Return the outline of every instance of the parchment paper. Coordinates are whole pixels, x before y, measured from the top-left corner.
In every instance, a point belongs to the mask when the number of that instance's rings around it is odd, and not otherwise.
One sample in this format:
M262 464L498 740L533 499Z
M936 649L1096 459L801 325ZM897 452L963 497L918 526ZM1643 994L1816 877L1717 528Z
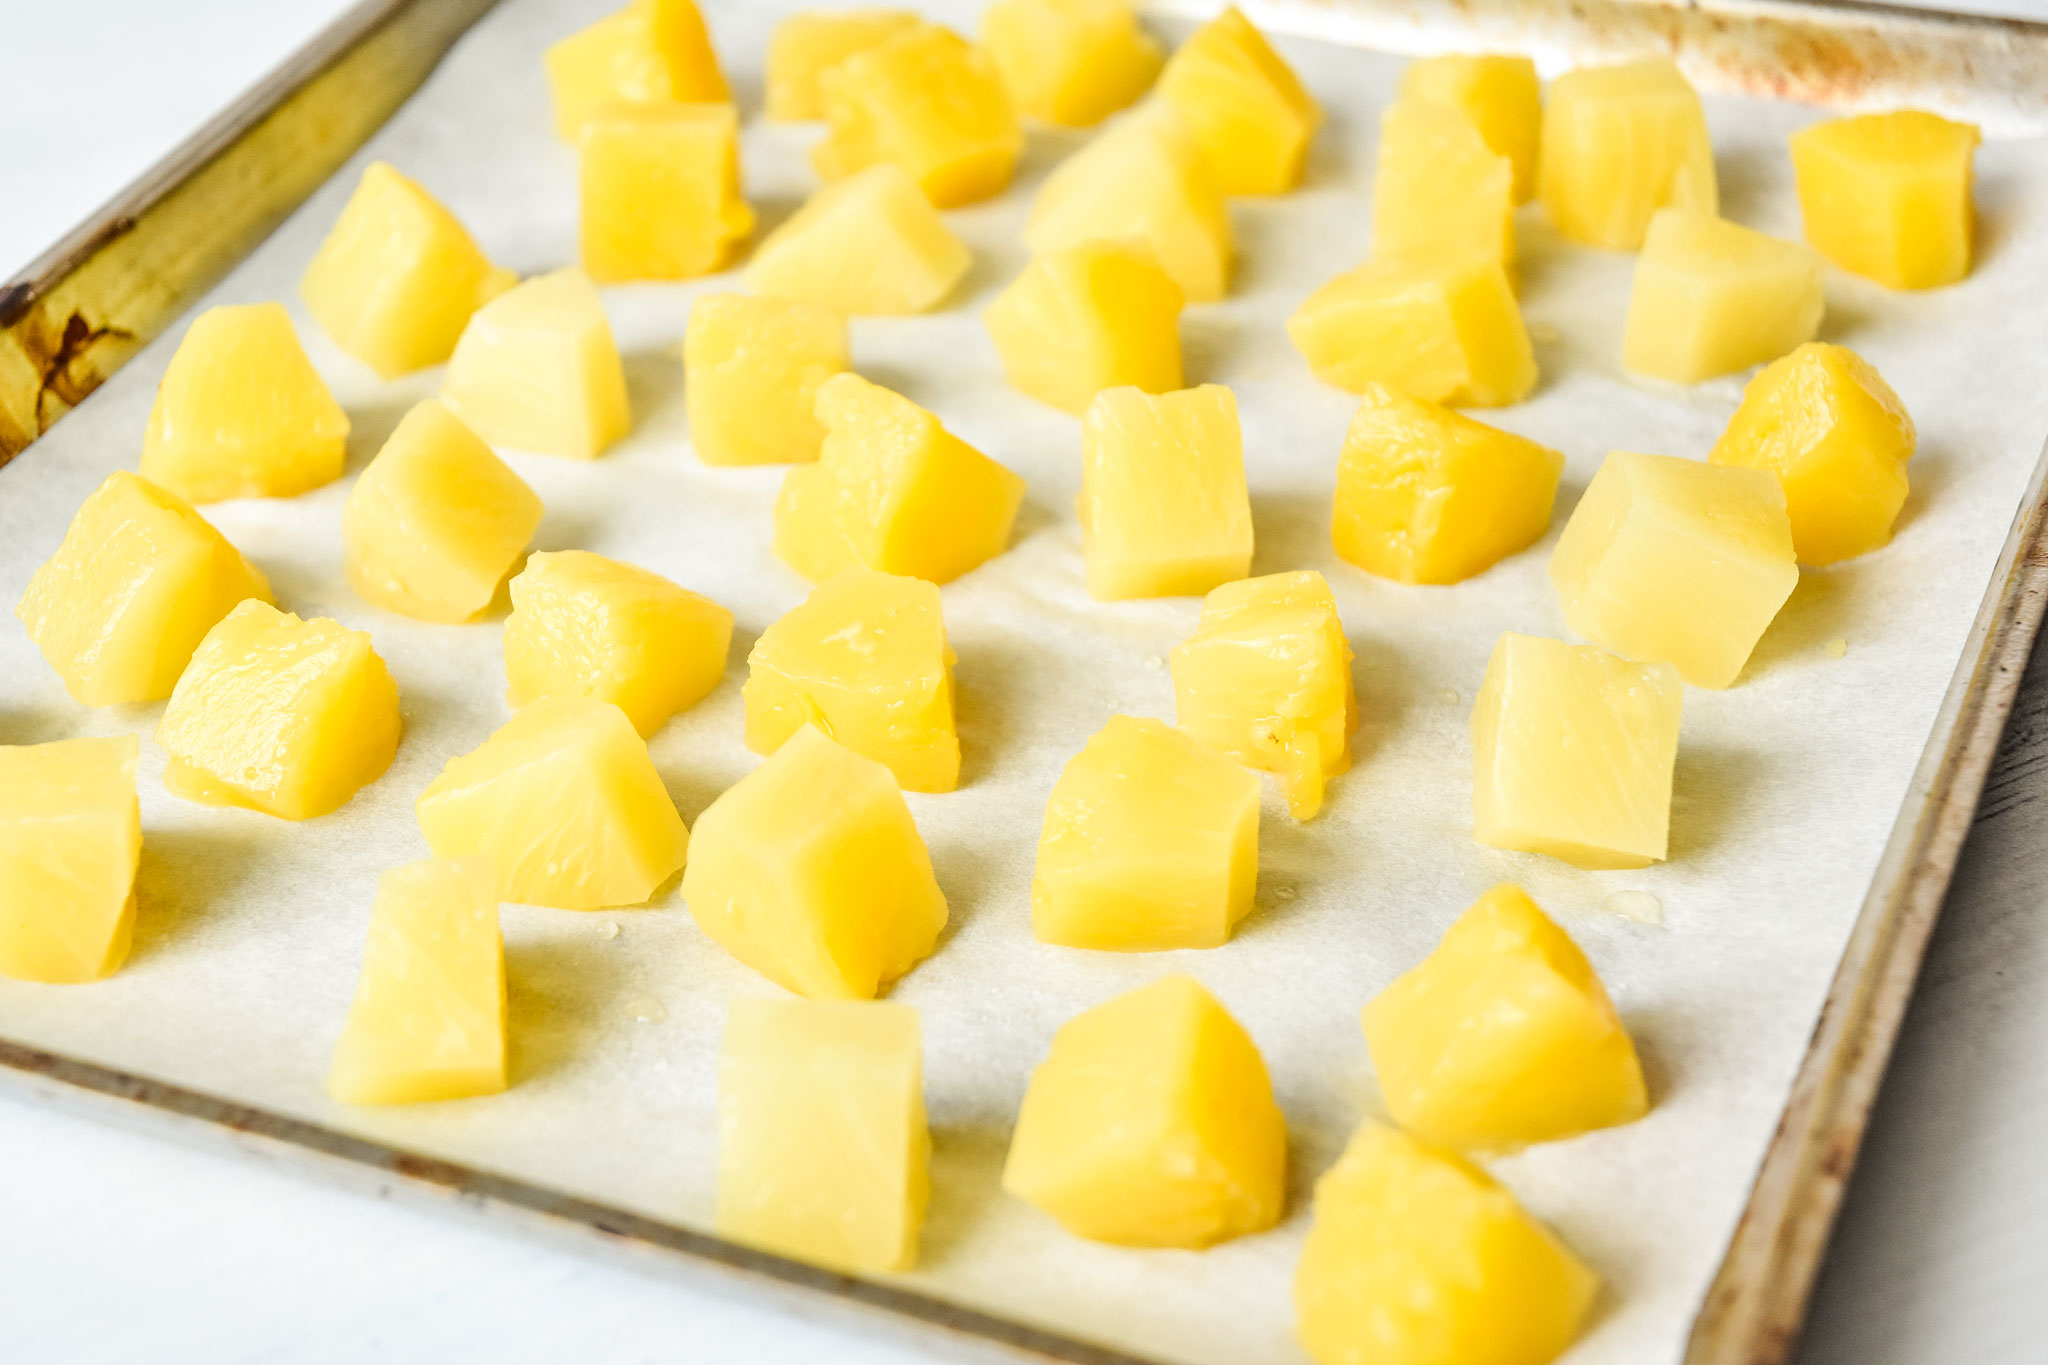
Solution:
M924 1017L935 1187L916 1282L946 1297L1137 1351L1200 1362L1297 1360L1288 1287L1314 1181L1377 1100L1356 1013L1493 881L1521 881L1587 947L1641 1045L1656 1106L1644 1121L1491 1162L1494 1171L1604 1275L1610 1288L1573 1362L1622 1365L1673 1360L1735 1222L2048 424L2035 308L2048 272L2048 185L2037 144L1989 144L1982 150L1983 264L1961 287L1905 296L1832 272L1824 337L1854 345L1896 385L1922 438L1897 542L1882 552L1805 578L1733 691L1688 691L1667 865L1599 875L1481 847L1469 837L1468 707L1501 631L1566 634L1539 546L1453 588L1400 588L1342 564L1327 541L1334 461L1354 400L1312 379L1280 327L1310 289L1364 257L1376 121L1400 62L1331 46L1281 44L1330 113L1299 194L1233 205L1242 258L1230 299L1185 315L1189 380L1230 383L1242 404L1260 572L1313 566L1330 576L1353 643L1364 719L1356 763L1314 823L1293 823L1268 785L1258 909L1225 949L1115 956L1038 945L1028 929L1028 880L1043 803L1058 768L1115 711L1171 717L1167 653L1194 625L1195 599L1098 605L1084 591L1075 521L1079 424L1006 388L977 313L1027 259L1017 237L1032 188L1082 136L1034 128L1017 184L999 200L948 215L978 257L957 299L937 316L854 322L856 368L913 398L1031 481L1014 548L943 592L958 668L965 772L957 794L909 797L952 908L941 948L894 991ZM411 804L428 779L504 721L499 610L480 625L424 626L366 606L343 583L338 525L347 479L296 500L219 503L207 512L270 576L282 606L369 629L400 683L407 731L392 770L337 814L299 825L170 799L158 749L144 744L142 904L133 961L105 984L57 989L0 980L0 1034L693 1225L707 1223L714 1185L714 1061L728 1001L774 990L699 934L671 885L648 910L587 915L507 906L515 1086L503 1096L381 1113L331 1103L322 1080L352 989L377 872L425 853ZM1006 1137L1030 1069L1068 1016L1167 971L1191 971L1219 994L1262 1046L1293 1132L1290 1217L1279 1229L1199 1254L1120 1250L1079 1241L997 1188ZM512 455L548 506L536 548L584 547L651 567L732 607L739 623L726 683L652 739L653 755L687 820L759 761L742 747L739 688L752 639L808 590L769 550L769 509L782 469L707 469L688 449L677 347L692 296L737 285L728 278L607 290L637 414L633 436L595 464ZM605 0L507 0L355 161L206 301L286 300L315 361L352 415L350 478L439 372L384 384L332 347L299 307L294 283L370 156L388 158L442 196L500 261L534 273L575 259L574 155L551 137L540 50L605 9ZM1557 527L1610 447L1702 456L1739 399L1739 376L1680 390L1627 380L1617 363L1632 258L1561 246L1533 208L1521 216L1525 305L1545 378L1532 401L1485 417L1567 452ZM13 603L86 494L115 466L134 466L151 397L181 324L0 474L0 600ZM707 11L744 108L747 189L771 227L807 193L809 130L759 122L760 60L772 22L795 0L724 0ZM1728 215L1782 235L1799 230L1783 139L1810 110L1717 98L1709 106ZM152 730L160 707L92 712L75 706L12 619L0 626L0 743ZM972 32L975 5L923 0L937 17Z

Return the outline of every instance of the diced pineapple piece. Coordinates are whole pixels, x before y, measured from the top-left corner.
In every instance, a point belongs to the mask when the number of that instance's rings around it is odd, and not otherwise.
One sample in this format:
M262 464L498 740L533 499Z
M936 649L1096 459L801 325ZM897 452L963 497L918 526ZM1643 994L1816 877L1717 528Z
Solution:
M573 145L579 140L584 124L594 111L609 103L722 103L731 98L703 21L692 0L634 0L629 6L552 45L544 55L559 137Z
M1338 387L1361 393L1369 382L1383 382L1422 399L1459 405L1500 406L1518 402L1532 392L1538 379L1533 349L1514 295L1501 265L1483 261L1374 260L1323 285L1287 321L1288 335L1319 378Z
M0 976L56 984L96 981L118 970L129 952L136 903L133 886L142 844L135 773L139 744L133 735L0 747Z
M827 432L817 463L793 468L786 477L774 510L774 552L815 583L856 565L944 584L1004 550L1025 488L1023 479L945 431L936 417L901 396L848 372L828 379L818 390L816 413Z
M1798 574L1785 493L1770 471L1616 450L1603 463L1570 517L1548 568L1574 633L1632 659L1673 663L1687 683L1722 689L1734 684L1752 650L1797 584Z
M1242 436L1233 392L1214 384L1155 396L1127 386L1100 392L1084 415L1082 487L1078 507L1089 591L1100 600L1198 594L1248 574L1253 551L1253 529L1243 462Z
M1534 62L1528 57L1500 55L1445 55L1411 62L1403 73L1399 88L1399 99L1428 101L1458 109L1471 121L1493 151L1510 159L1513 168L1514 202L1527 203L1536 191L1542 116L1539 84Z
M1678 383L1692 383L1778 358L1816 335L1824 309L1820 258L1806 248L1712 216L1681 209L1665 209L1652 218L1634 274L1623 348L1623 364L1630 371Z
M851 55L826 70L821 78L829 135L812 149L813 166L827 179L843 178L881 162L903 168L935 207L954 207L989 198L1006 187L1023 144L1022 128L990 58L955 33L938 25L921 23Z
M886 765L904 789L937 794L957 787L960 757L953 710L952 650L947 646L938 587L922 580L853 567L823 582L808 598L763 631L750 654L744 691L746 744L757 753L771 754L803 726L814 724L855 752Z
M183 499L136 475L120 469L108 477L78 509L57 551L36 570L14 611L74 700L91 707L149 701L168 697L201 639L236 604L247 598L272 600L266 578Z
M1196 1249L1274 1226L1280 1217L1285 1195L1286 1131L1262 1057L1241 1024L1195 979L1178 973L1122 994L1069 1020L1057 1031L1047 1058L1032 1072L1001 1177L1004 1190L1045 1210L1076 1236L1122 1245Z
M1289 66L1233 5L1185 41L1168 62L1157 83L1160 94L1177 107L1190 124L1221 189L1227 194L1265 195L1288 192L1299 183L1308 146L1322 119L1322 111Z
M774 1252L842 1271L861 1273L906 1270L913 1264L929 1191L927 1165L930 1148L922 1091L921 1038L915 1009L886 1002L813 1001L746 998L732 1002L718 1068L719 1161L715 1221L719 1234Z
M966 273L972 261L972 251L948 229L934 208L900 166L884 163L822 188L759 244L744 274L747 285L761 294L799 300L847 314L906 315L927 311L941 302Z
M465 622L489 606L505 576L527 546L544 513L540 499L492 450L439 402L429 398L414 407L399 424L352 488L341 515L345 566L350 585L367 601L421 620L448 623Z
M1374 574L1403 583L1455 584L1538 541L1548 528L1563 461L1561 453L1377 383L1368 383L1339 457L1333 519L1334 546L1345 559Z
M1595 246L1632 251L1641 245L1654 212L1671 206L1711 215L1718 210L1717 178L1702 105L1695 90L1669 58L1652 58L1621 65L1579 69L1555 80L1542 123L1539 194L1550 218L1566 238Z
M703 931L744 963L791 991L816 999L871 999L931 953L947 918L947 904L933 876L929 855L890 769L831 739L815 726L805 726L702 813L681 892Z
M1259 785L1256 775L1187 734L1158 720L1115 715L1062 770L1049 799L1031 885L1034 935L1045 943L1115 952L1220 947L1252 906L1257 876Z
M1424 100L1400 99L1383 112L1374 184L1372 243L1376 259L1432 260L1454 263L1477 260L1510 267L1515 258L1513 166L1509 158L1491 149L1478 129L1460 109Z
M1390 1127L1367 1120L1316 1186L1313 1220L1297 1266L1294 1289L1300 1341L1318 1365L1548 1365L1573 1342L1598 1293L1598 1277L1486 1174L1452 1154L1432 1150Z
M1182 387L1178 319L1183 299L1181 290L1162 269L1146 243L1094 241L1039 256L995 300L983 317L1013 387L1077 415L1104 389L1130 385L1156 395Z
M1824 565L1886 545L1908 491L1907 465L1917 441L1915 426L1899 397L1871 365L1843 346L1808 342L1765 368L1746 387L1742 402L1710 454L1711 463L1771 470L1784 488L1794 547L1801 563Z
M535 552L510 585L512 610L505 623L503 643L509 703L515 710L549 695L590 697L619 706L643 737L711 692L725 675L734 615L729 610L650 571L585 551Z
M685 402L691 442L699 458L708 464L809 463L816 459L825 434L814 413L816 393L826 379L849 368L846 320L836 311L792 299L729 293L698 296L691 304L683 345Z
M1456 921L1431 955L1373 999L1363 1011L1363 1029L1389 1114L1403 1129L1428 1143L1455 1148L1508 1149L1635 1121L1648 1111L1648 1098L1636 1050L1595 972L1576 944L1518 887L1504 883L1485 894Z
M383 161L367 165L354 193L300 281L300 291L309 311L338 346L386 378L447 361L471 313L518 282L514 272L493 265L460 222L420 186Z
M1982 135L1977 127L1916 109L1823 121L1793 134L1790 146L1807 241L1837 266L1895 289L1924 289L1955 283L1970 273L1975 232L1974 153Z
M982 39L1015 105L1022 112L1062 126L1091 126L1136 101L1157 78L1164 59L1159 45L1139 26L1129 0L997 0L983 11Z
M581 271L571 268L529 279L475 312L466 327L446 371L441 397L453 414L490 443L587 460L626 434L631 423L623 367L595 286Z
M494 868L488 860L431 858L386 870L379 879L359 981L329 1072L328 1091L335 1100L354 1105L405 1104L494 1094L506 1089L506 982Z
M741 192L737 112L731 104L614 104L601 106L586 119L579 143L582 264L591 279L604 282L689 278L722 269L733 249L754 229L754 215Z
M1295 819L1311 819L1321 808L1326 780L1350 766L1349 736L1358 723L1350 650L1329 586L1320 573L1309 570L1268 575L1225 584L1207 594L1195 633L1171 652L1178 727L1241 764L1276 773Z
M1673 771L1681 716L1682 687L1677 671L1667 663L1636 664L1597 648L1509 633L1502 636L1493 652L1470 721L1475 760L1474 835L1482 844L1548 855L1587 869L1642 867L1666 857Z
M210 308L192 323L166 369L149 416L140 463L141 475L195 504L239 497L290 497L332 481L342 473L349 420L307 358L283 305L272 302Z
M873 47L922 22L915 12L900 9L866 8L842 11L804 11L780 20L771 37L766 62L765 116L776 121L822 120L827 112L821 83L825 72L856 53Z
M172 794L202 803L239 805L294 821L329 813L387 770L402 731L396 685L368 635L323 617L304 621L256 598L236 606L203 638L173 690L154 736L169 757L164 783Z

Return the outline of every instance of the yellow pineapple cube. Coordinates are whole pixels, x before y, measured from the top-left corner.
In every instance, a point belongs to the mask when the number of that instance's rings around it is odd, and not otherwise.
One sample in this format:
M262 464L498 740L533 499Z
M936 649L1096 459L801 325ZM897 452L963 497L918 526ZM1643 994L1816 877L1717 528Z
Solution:
M771 754L802 727L814 724L856 753L886 765L905 790L938 793L955 789L961 761L953 710L952 650L947 646L938 587L921 580L853 567L823 582L807 599L764 630L749 656L744 698L746 744L757 753Z
M1374 574L1403 583L1455 584L1538 541L1548 528L1564 458L1559 452L1377 383L1368 383L1339 457L1333 517L1334 546L1343 558Z
M1808 242L1835 265L1895 289L1925 289L1958 282L1970 272L1975 231L1972 162L1981 135L1977 127L1921 111L1905 110L1825 121L1808 127L1791 136L1791 153Z
M1703 109L1697 93L1669 58L1653 58L1620 65L1580 69L1561 76L1553 84L1544 117L1538 193L1550 218L1565 238L1591 245L1628 251L1640 247L1655 211L1672 206L1712 216L1718 209L1717 179Z
M350 422L306 356L283 305L274 302L209 308L192 323L167 367L149 416L140 463L142 476L195 504L240 497L289 497L330 482L341 474Z
M91 707L166 699L203 636L242 599L272 600L266 578L184 500L137 475L120 469L108 477L78 509L57 551L36 570L14 611L74 700Z
M295 821L335 810L386 770L396 750L401 728L397 689L387 666L373 650L370 636L323 617L305 621L255 598L233 608L201 641L171 695L154 735L169 757L164 784L173 795L209 804L238 805Z
M133 735L0 747L0 976L56 984L88 982L106 977L120 968L129 951L136 904L133 886L142 844L135 773L139 744Z
M1157 395L1126 387L1100 392L1084 415L1082 486L1078 507L1089 591L1099 600L1198 594L1248 574L1253 551L1253 530L1244 467L1241 430L1233 392L1214 384Z
M367 601L421 620L448 623L467 621L490 605L500 584L526 547L543 516L541 500L493 451L440 403L429 398L408 412L358 479L343 508L342 525L345 570L352 587Z
M1477 260L1510 267L1515 258L1513 163L1489 147L1479 129L1458 108L1429 101L1401 99L1383 112L1374 184L1372 241L1375 258L1457 262Z
M911 1006L869 1001L819 1001L746 998L732 1002L718 1066L719 1156L715 1224L721 1236L847 1273L907 1270L914 1262L929 1191L927 1167L930 1148L922 1091L921 1040L917 1013Z
M947 904L933 876L929 855L890 769L833 740L815 726L805 726L703 812L681 890L693 917L706 934L744 963L787 989L814 999L871 999L931 953L947 918Z
M623 367L597 292L587 275L572 268L529 279L475 312L464 331L446 371L441 396L451 413L492 444L587 460L626 434L631 423Z
M1634 274L1623 348L1623 364L1629 371L1678 383L1692 383L1778 358L1816 335L1824 309L1820 258L1807 248L1713 216L1667 208L1653 216Z
M1172 56L1158 80L1159 93L1187 118L1222 191L1227 194L1262 195L1285 193L1298 184L1309 143L1322 121L1322 111L1290 68L1234 5L1192 35Z
M1785 494L1794 548L1801 563L1825 565L1886 545L1908 491L1907 464L1917 443L1915 425L1899 397L1871 365L1844 346L1808 342L1765 368L1746 387L1742 402L1710 454L1711 463L1769 470L1779 478Z
M1538 377L1532 346L1504 269L1491 261L1374 260L1323 285L1287 321L1288 335L1321 380L1357 393L1376 380L1428 401L1477 406L1501 406L1521 401L1533 391Z
M1398 93L1401 101L1426 101L1458 109L1474 125L1494 152L1509 158L1513 168L1514 202L1527 203L1536 193L1542 118L1539 81L1533 60L1526 57L1501 55L1445 55L1413 61L1403 72Z
M901 396L848 372L828 379L818 390L816 413L827 432L817 463L793 468L786 477L774 509L774 552L815 583L856 565L944 584L1004 550L1026 485L1020 477L945 431L935 416Z
M327 1088L334 1099L352 1105L405 1104L494 1094L506 1089L506 982L494 868L488 860L431 858L387 870L379 878L358 985L331 1066Z
M1294 1289L1299 1340L1317 1365L1547 1365L1573 1343L1597 1296L1599 1280L1572 1252L1526 1213L1511 1195L1480 1170L1451 1154L1433 1150L1396 1130L1369 1120L1356 1132L1340 1159L1316 1184L1313 1220L1296 1269Z
M827 115L822 83L823 73L856 53L877 45L922 22L916 12L890 8L863 8L843 11L805 11L783 18L773 30L766 60L765 111L769 120L793 122L823 119Z
M1575 943L1518 887L1504 883L1485 894L1454 923L1431 955L1372 1000L1362 1013L1364 1033L1388 1112L1404 1130L1433 1145L1463 1149L1508 1149L1635 1121L1648 1111L1648 1098L1637 1052L1593 968Z
M1094 241L1039 256L997 297L983 317L1012 386L1068 412L1082 413L1100 390L1130 385L1156 395L1182 387L1178 322L1183 292L1160 267L1148 244Z
M1277 774L1294 818L1311 819L1321 808L1326 780L1350 766L1349 737L1358 722L1350 651L1331 591L1321 573L1309 570L1246 579L1220 586L1206 596L1195 632L1171 652L1178 728L1239 763Z
M855 53L827 69L819 79L825 98L828 135L812 149L813 166L827 179L839 179L880 163L894 164L906 172L935 207L954 207L989 198L1007 186L1024 141L1017 115L988 56L948 29L932 24L919 24Z
M1640 868L1666 857L1673 770L1681 719L1682 685L1676 669L1664 663L1635 664L1598 648L1509 633L1501 636L1488 665L1470 721L1475 762L1474 835L1482 844L1548 855L1587 869Z
M1259 783L1255 774L1185 733L1154 719L1115 715L1063 769L1048 801L1031 889L1033 930L1040 942L1113 952L1220 947L1253 905L1258 861Z
M1723 689L1735 682L1754 647L1799 581L1785 493L1770 471L1617 450L1604 461L1568 521L1548 566L1568 623L1578 635L1631 659L1672 663L1687 683Z
M728 609L649 571L583 550L533 553L509 587L513 608L505 623L503 642L509 703L515 710L546 696L590 697L617 705L644 737L710 693L725 675L734 616Z
M758 245L744 275L747 285L760 294L803 301L844 314L906 315L927 311L943 301L966 273L973 259L970 249L953 234L904 170L886 162L824 187Z
M1286 1128L1259 1051L1242 1026L1195 978L1176 974L1124 993L1069 1020L1056 1033L1048 1056L1032 1073L1003 1170L1003 1189L1043 1209L1076 1236L1122 1245L1197 1249L1274 1226L1282 1211L1285 1192Z
M796 300L734 293L699 295L691 304L683 345L685 406L692 446L707 465L815 462L825 434L814 413L816 394L826 379L847 369L849 345L846 320L836 311Z
M517 283L516 273L493 265L460 222L418 184L378 160L366 167L354 193L300 281L300 291L309 311L339 347L387 378L446 361L472 312Z
M1161 48L1139 25L1129 0L997 0L983 11L982 39L1014 104L1023 113L1065 126L1091 126L1137 100L1152 84L1164 63Z
M600 107L614 103L723 103L731 97L701 16L692 0L635 0L627 7L552 45L544 55L558 135L574 146L588 118Z
M579 143L582 264L591 279L603 282L689 278L722 269L733 249L754 229L754 213L741 195L737 113L731 104L612 104L600 107L585 122Z

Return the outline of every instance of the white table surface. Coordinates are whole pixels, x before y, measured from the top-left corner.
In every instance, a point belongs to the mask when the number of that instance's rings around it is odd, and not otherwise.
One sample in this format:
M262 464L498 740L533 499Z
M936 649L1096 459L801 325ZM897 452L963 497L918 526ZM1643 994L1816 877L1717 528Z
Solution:
M0 1094L0 1359L58 1363L428 1362L833 1362L837 1365L916 1365L951 1358L926 1343L800 1315L791 1305L535 1243L467 1221L399 1207ZM2048 984L2048 658L2036 662L1925 969L1816 1300L1800 1365L2016 1365L2048 1356ZM0 119L6 181L38 192L0 194L0 278L28 260L347 6L338 0L69 0L0 0L0 52L10 56ZM2048 19L2048 0L1951 5Z

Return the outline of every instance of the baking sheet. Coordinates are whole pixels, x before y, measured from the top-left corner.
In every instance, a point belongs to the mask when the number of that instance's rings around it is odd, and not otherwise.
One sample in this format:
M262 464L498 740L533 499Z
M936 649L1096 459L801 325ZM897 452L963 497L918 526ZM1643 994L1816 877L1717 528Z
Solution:
M1029 936L1028 881L1039 816L1056 770L1113 711L1171 716L1166 654L1193 626L1194 599L1098 605L1085 595L1071 506L1078 480L1078 423L1007 390L977 312L1026 259L1017 237L1031 186L1082 136L1034 129L1019 185L998 201L948 215L978 259L954 306L934 317L855 322L856 368L918 400L1032 483L1014 548L943 593L959 669L965 786L948 796L910 796L954 913L940 950L894 992L924 1013L935 1191L916 1285L957 1301L1142 1353L1189 1361L1294 1360L1288 1286L1313 1180L1376 1100L1355 1013L1493 880L1518 879L1586 945L1638 1037L1657 1106L1645 1121L1490 1163L1611 1285L1575 1362L1672 1361L1732 1230L2036 454L2048 404L2029 368L2027 300L2048 276L2048 189L2035 143L1988 143L1980 157L1984 264L1962 287L1910 297L1831 272L1825 338L1856 346L1895 383L1922 429L1897 543L1870 559L1807 575L1736 690L1688 693L1669 864L1635 873L1589 873L1472 843L1465 716L1499 632L1565 633L1537 548L1462 586L1404 589L1343 566L1326 541L1333 461L1354 400L1312 380L1280 326L1309 290L1365 254L1375 123L1400 61L1311 43L1281 44L1330 113L1300 194L1233 206L1243 260L1231 299L1185 316L1190 381L1229 382L1243 410L1261 572L1312 566L1329 574L1359 659L1360 757L1316 822L1295 825L1269 789L1258 910L1226 949L1125 957L1045 947ZM321 1085L352 987L376 873L425 852L410 811L420 787L504 720L497 623L436 628L367 607L342 582L338 523L346 482L291 501L216 504L208 514L269 573L283 606L369 629L400 683L408 730L393 770L336 815L302 825L175 802L161 790L162 753L144 744L142 910L132 963L109 983L66 989L0 981L0 1034L692 1226L708 1223L715 1174L713 1062L728 1000L774 990L704 940L671 888L651 909L592 915L507 906L515 1086L503 1096L393 1113L347 1111ZM1193 971L1239 1015L1263 1048L1294 1135L1291 1216L1279 1230L1199 1254L1118 1250L1077 1241L996 1187L1007 1131L1028 1074L1060 1021L1167 970ZM744 650L807 586L767 552L768 511L781 470L709 470L688 453L676 351L689 299L732 279L607 290L639 423L632 438L594 465L512 456L549 505L536 548L589 548L653 567L733 607L739 627L726 685L654 737L652 752L687 820L757 761L739 742ZM206 302L283 298L353 421L352 474L438 373L382 384L332 348L297 308L294 283L368 158L381 155L428 183L501 261L531 273L574 259L574 156L550 137L539 50L604 8L565 0L511 0L470 34L414 102ZM1485 417L1567 452L1557 526L1609 447L1703 455L1740 396L1737 378L1680 390L1626 380L1616 363L1631 258L1562 247L1534 209L1522 216L1524 301L1545 379L1530 403ZM0 476L0 599L14 600L85 494L115 465L133 466L153 386L183 329L175 327ZM813 131L759 124L759 61L772 20L796 4L733 1L706 6L746 114L747 189L772 227L812 186L803 155ZM1796 236L1784 135L1814 115L1788 105L1709 99L1728 215ZM16 625L0 630L0 743L152 729L159 706L90 713L74 706ZM927 10L971 31L975 5L943 2Z

